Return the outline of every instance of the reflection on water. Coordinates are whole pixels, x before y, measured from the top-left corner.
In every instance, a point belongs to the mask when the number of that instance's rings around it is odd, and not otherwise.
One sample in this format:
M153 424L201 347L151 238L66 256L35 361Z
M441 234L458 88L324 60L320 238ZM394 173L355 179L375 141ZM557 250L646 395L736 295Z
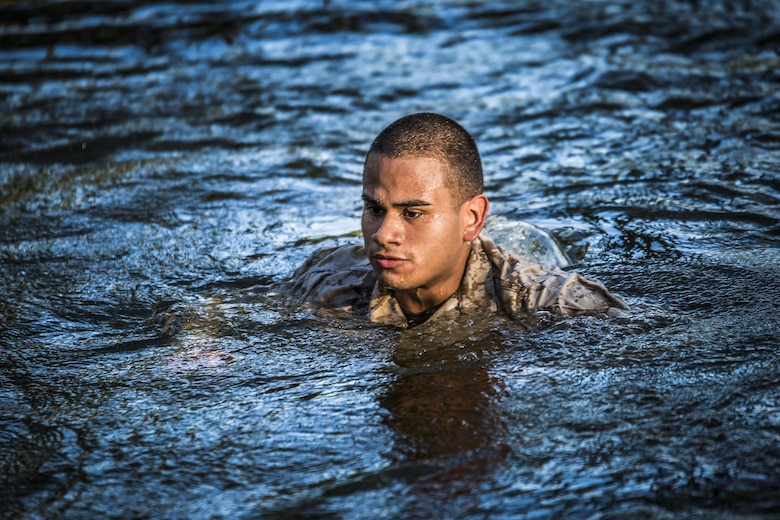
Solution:
M492 373L491 358L501 337L470 338L467 342L453 342L449 336L447 345L431 343L416 335L436 335L438 331L428 330L407 336L397 345L392 360L398 368L396 377L378 400L388 414L386 422L394 436L392 459L395 463L405 463L426 471L410 492L412 499L399 516L416 517L425 515L428 504L439 504L438 515L456 516L459 512L479 509L480 495L474 491L485 484L485 476L495 470L505 458L508 450L502 443L506 430L498 405L502 383Z
M776 353L779 331L780 133L780 5L776 0L524 2L168 2L1 2L0 19L0 516L17 518L408 517L657 517L772 518L780 512L780 356ZM636 312L613 321L590 317L545 320L532 327L488 320L400 332L371 326L353 318L284 307L262 288L287 277L312 250L359 239L360 175L364 150L381 127L403 114L430 109L452 115L474 133L484 157L491 233L516 251L599 278L630 303Z
M425 366L418 368L412 366L395 381L380 401L382 405L390 414L389 425L399 437L397 450L400 455L415 461L455 454L471 452L484 446L491 436L490 419L490 404L495 392L487 367L462 361L455 366L444 369ZM445 356L437 356L436 362L444 363L448 361Z

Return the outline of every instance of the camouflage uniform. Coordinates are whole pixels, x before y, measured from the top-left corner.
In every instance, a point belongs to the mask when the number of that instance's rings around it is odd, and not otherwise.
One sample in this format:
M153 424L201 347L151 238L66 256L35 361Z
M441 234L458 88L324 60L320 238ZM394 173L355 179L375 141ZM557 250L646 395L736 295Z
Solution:
M430 319L478 311L500 312L513 319L531 319L538 311L550 311L567 315L603 312L626 308L623 302L612 294L600 283L563 270L530 263L525 259L504 251L484 234L473 241L465 272L458 291L435 310ZM407 328L409 322L392 291L378 283L362 246L346 245L315 252L295 273L283 290L289 295L320 307L341 309L368 316L372 322Z

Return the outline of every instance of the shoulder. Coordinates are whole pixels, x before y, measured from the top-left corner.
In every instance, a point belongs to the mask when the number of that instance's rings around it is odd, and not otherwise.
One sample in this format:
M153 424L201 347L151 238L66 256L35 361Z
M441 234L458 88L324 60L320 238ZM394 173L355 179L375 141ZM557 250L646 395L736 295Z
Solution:
M357 269L363 271L371 266L367 263L365 248L356 244L347 244L334 247L321 249L311 254L307 259L295 272L293 278L301 276L313 271L315 272L332 271L353 270Z
M501 249L491 239L483 239L483 248L493 267L494 284L497 290L498 296L507 312L514 315L518 312L533 312L541 310L550 310L563 314L576 314L598 312L607 312L610 308L625 309L625 305L620 299L611 294L603 284L576 273L567 272L556 266L547 266L531 262L524 258Z
M370 293L375 281L363 246L349 244L316 251L296 270L284 288L288 296L295 300L311 303L321 307L344 308L352 308L360 304Z
M502 285L508 287L523 287L543 281L548 275L547 270L543 265L531 262L527 259L505 250L499 246L488 236L480 235L481 255L492 267L493 276L499 280Z

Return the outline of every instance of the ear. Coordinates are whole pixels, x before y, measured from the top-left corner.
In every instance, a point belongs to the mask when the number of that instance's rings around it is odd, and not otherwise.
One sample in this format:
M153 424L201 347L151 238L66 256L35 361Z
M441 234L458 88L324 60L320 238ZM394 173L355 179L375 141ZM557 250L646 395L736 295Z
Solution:
M489 200L484 194L480 194L473 197L463 204L461 208L461 216L463 227L463 237L464 241L469 242L473 241L480 233L484 227L485 221L489 208Z

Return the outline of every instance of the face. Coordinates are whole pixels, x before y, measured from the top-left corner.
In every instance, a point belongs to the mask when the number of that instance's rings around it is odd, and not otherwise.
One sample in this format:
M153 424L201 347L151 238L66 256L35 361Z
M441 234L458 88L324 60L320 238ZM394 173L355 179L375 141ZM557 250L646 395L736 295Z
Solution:
M481 195L474 199L484 199L484 209L481 215L474 211L473 200L458 206L447 184L446 168L440 160L429 158L390 158L380 156L372 158L364 171L362 230L369 259L380 282L394 290L399 301L409 311L420 312L440 303L456 291L463 275L471 241L481 232L488 201Z

